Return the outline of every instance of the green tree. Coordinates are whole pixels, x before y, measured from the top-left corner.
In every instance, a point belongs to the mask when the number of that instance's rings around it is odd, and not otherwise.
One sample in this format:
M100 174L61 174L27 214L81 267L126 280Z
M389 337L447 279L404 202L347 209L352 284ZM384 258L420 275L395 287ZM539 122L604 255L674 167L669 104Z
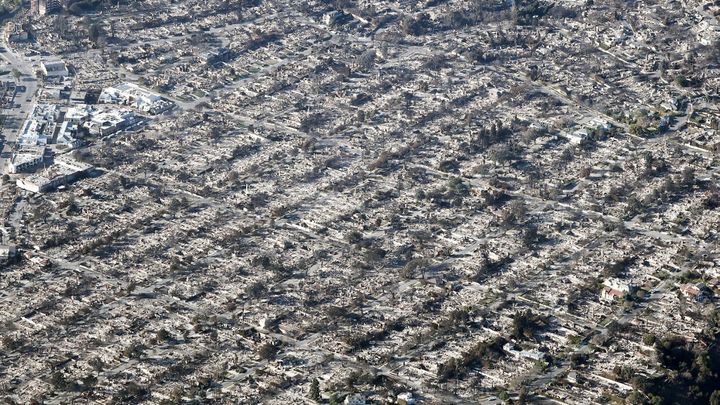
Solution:
M655 344L656 340L656 336L652 334L645 334L643 337L643 343L646 345L651 346Z
M685 87L689 86L690 82L689 81L684 75L680 74L675 77L675 82L678 86Z
M262 360L271 360L275 357L279 350L279 347L271 342L267 342L260 346L258 350L258 354Z
M710 401L710 405L720 405L720 390L714 390L710 397L709 403Z
M82 379L82 382L83 388L87 390L91 390L97 383L97 378L96 376L92 374L88 374L87 376Z
M519 405L523 405L527 404L528 400L528 391L526 387L521 387L518 397L518 403Z
M89 28L88 30L88 34L90 41L97 45L98 41L102 35L102 31L100 26L96 23L93 23Z
M308 393L309 398L315 401L319 401L321 398L320 390L319 386L319 382L317 378L314 378L312 382L310 387L309 394Z
M330 395L329 400L329 404L332 405L338 405L342 403L343 399L336 393L334 393Z

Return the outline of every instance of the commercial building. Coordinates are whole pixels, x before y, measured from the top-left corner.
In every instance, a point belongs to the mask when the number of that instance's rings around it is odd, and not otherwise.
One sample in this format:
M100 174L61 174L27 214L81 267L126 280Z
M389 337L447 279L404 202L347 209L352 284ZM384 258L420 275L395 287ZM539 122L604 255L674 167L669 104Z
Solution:
M78 131L80 127L86 128L90 134L95 135L106 136L129 127L141 121L140 118L133 112L128 109L106 108L82 104L68 108L64 118L68 129Z
M43 171L18 180L16 183L18 187L36 193L41 193L49 191L61 185L71 182L92 170L93 166L78 161L69 157L63 156L56 158L54 164Z
M25 146L18 150L14 151L8 163L7 172L13 174L33 170L43 164L46 147L42 146Z
M50 104L39 104L34 106L28 118L24 123L21 129L18 139L18 144L25 146L40 145L46 145L53 137L60 113L56 105Z
M39 104L34 106L28 118L23 124L10 160L8 161L7 172L12 173L17 173L32 170L43 164L47 144L53 139L55 132L59 115L59 111L55 105L47 104Z
M53 61L43 61L40 65L40 69L44 76L49 78L58 77L64 77L69 75L69 71L64 61L60 60Z
M83 125L94 135L106 136L129 127L138 122L138 118L132 111L122 110L107 110L93 114L90 120Z
M88 92L75 90L71 92L70 97L70 102L74 104L84 104L87 97L87 93Z
M137 109L154 115L159 114L172 108L174 104L159 95L132 83L123 83L116 86L105 88L99 97L98 103L127 105Z
M56 136L56 143L61 145L65 145L71 148L75 148L79 146L79 142L77 139L77 135L79 131L79 127L78 124L67 121L64 121L60 126L60 128Z
M5 34L7 38L8 42L15 43L23 42L27 42L30 38L28 31L25 26L20 24L16 24L10 21L6 25L5 30Z

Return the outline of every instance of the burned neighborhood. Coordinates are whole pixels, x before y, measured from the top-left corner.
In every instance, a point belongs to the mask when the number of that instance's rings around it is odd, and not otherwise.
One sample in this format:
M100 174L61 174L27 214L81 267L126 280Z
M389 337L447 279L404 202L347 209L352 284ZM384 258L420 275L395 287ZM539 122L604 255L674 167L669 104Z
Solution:
M4 0L0 71L0 170L0 396L7 404L468 404L720 404L720 103L720 3L707 1L487 0L309 0L111 1L79 0Z

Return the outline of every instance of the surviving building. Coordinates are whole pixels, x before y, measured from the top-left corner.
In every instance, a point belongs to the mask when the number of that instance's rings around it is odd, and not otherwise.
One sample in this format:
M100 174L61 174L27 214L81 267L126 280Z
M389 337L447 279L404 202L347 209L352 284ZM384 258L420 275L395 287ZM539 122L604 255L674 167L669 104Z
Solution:
M174 104L157 94L131 83L123 83L116 86L105 88L99 96L98 103L127 105L147 113L155 115L159 114L172 108Z
M64 77L69 75L69 71L64 61L60 60L53 61L43 61L40 65L40 69L43 75L49 78L58 77Z
M55 163L43 171L17 180L16 185L20 188L37 193L41 193L49 191L61 185L72 182L81 176L86 174L92 170L93 166L76 160L66 156L62 156L55 159Z

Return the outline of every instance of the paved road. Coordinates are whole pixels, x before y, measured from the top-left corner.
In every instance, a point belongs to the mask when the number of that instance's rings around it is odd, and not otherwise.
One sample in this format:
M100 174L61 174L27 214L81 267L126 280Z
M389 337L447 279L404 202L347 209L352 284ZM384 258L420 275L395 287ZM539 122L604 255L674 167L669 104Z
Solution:
M23 122L26 118L36 100L39 84L35 76L35 71L30 60L18 54L4 38L2 45L6 50L0 53L0 57L10 65L11 69L16 69L23 75L19 78L18 85L25 87L25 91L17 94L15 98L15 103L20 105L8 111L3 111L3 114L6 118L6 123L3 131L6 141L0 157L0 169L4 170L7 158L12 150L12 145L16 140Z

